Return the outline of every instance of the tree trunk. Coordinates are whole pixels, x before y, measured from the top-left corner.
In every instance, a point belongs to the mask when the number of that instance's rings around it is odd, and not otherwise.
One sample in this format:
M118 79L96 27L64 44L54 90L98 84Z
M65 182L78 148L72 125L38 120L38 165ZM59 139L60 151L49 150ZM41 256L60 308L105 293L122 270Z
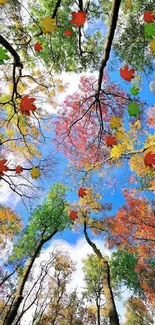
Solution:
M21 303L24 297L22 296L25 285L26 282L28 278L33 265L35 260L39 253L43 245L54 236L57 232L57 230L55 230L46 240L42 239L40 241L33 255L25 269L23 274L19 282L16 292L14 301L12 306L5 318L3 325L11 325L13 322L16 316Z
M118 316L116 308L112 291L110 281L110 271L108 262L106 260L102 255L100 251L96 246L90 239L87 233L86 221L85 223L84 221L84 234L86 239L88 243L92 248L94 252L98 257L99 261L104 265L104 273L103 288L106 301L106 308L108 316L110 321L110 325L120 325Z

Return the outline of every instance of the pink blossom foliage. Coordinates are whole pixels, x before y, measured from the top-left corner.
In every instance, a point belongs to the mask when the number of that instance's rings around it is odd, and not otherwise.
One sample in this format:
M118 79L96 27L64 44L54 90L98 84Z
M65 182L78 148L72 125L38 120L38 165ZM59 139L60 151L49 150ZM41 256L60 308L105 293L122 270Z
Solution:
M94 77L81 77L78 89L78 91L71 95L67 96L65 100L61 106L57 116L54 121L55 136L54 141L56 143L57 149L62 151L67 156L71 162L79 165L92 164L102 161L108 157L109 153L109 148L106 149L106 137L113 132L109 122L113 116L121 118L123 117L128 101L126 100L127 96L123 90L119 86L110 83L110 78L106 75L104 78L102 87L103 91L100 95L100 105L95 99L95 87L98 87Z

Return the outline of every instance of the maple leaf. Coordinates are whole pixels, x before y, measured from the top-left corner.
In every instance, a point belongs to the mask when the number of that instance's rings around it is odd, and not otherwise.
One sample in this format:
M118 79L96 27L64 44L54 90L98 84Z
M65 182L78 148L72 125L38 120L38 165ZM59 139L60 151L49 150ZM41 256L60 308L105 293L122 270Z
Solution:
M3 176L5 174L2 172L6 171L5 172L9 170L8 166L4 165L7 163L7 159L3 159L1 160L0 161L0 176Z
M121 144L117 144L119 145L115 145L112 149L110 153L110 157L113 158L118 158L124 153L125 149L123 145Z
M68 29L64 31L64 35L68 37L72 36L72 30L68 30Z
M38 52L41 52L39 51L43 50L41 43L37 42L34 46L34 50Z
M128 112L130 116L134 116L135 117L142 112L141 111L138 107L140 107L138 106L140 105L133 102L131 102L128 106Z
M85 23L86 19L86 12L84 12L80 10L77 11L79 12L72 12L72 16L73 18L74 19L70 20L70 22L75 24L77 28L78 27L79 27Z
M153 15L153 11L145 11L144 14L144 21L148 23L151 22L153 22L155 19L155 15Z
M111 118L110 122L110 126L112 129L116 129L122 126L122 122L121 122L120 118L118 118L114 116L114 117Z
M155 153L154 155L151 151L147 153L144 158L144 163L146 167L149 166L147 167L153 168L153 166L155 163Z
M145 28L145 35L146 37L150 37L155 36L155 24L151 23L150 23L146 25Z
M81 187L78 191L78 196L83 198L83 197L87 195L86 190L85 188Z
M44 18L44 19L42 23L42 31L45 35L46 33L50 34L56 30L57 30L56 22L56 18L53 18L48 17Z
M36 179L40 177L40 169L37 167L35 167L31 169L30 173L32 178Z
M106 138L106 142L107 146L113 147L112 146L117 144L115 136L111 135L110 135Z
M127 9L132 7L132 3L131 0L127 0L125 3L125 8Z
M134 74L135 70L133 69L129 69L128 65L127 64L124 68L120 68L120 76L125 80L129 82L134 78L135 78Z
M19 173L23 172L23 170L22 166L18 165L15 170L17 174L21 174Z
M152 41L151 39L150 45L150 49L153 54L155 54L155 37Z
M135 96L138 95L140 89L135 87L134 85L134 87L130 88L130 93Z
M0 0L0 6L6 5L5 4L9 1L7 0Z
M25 115L30 116L30 111L34 111L38 108L32 103L37 99L33 98L29 98L29 95L25 95L21 100L20 105L20 110L22 114L27 114Z
M5 63L4 60L8 60L9 58L9 56L5 53L9 52L7 50L1 47L0 48L0 64L4 64Z
M78 218L77 212L73 210L71 211L69 216L71 220L74 220Z
M115 135L115 136L118 140L122 140L123 139L125 134L123 133L125 132L120 131L116 131L114 135Z

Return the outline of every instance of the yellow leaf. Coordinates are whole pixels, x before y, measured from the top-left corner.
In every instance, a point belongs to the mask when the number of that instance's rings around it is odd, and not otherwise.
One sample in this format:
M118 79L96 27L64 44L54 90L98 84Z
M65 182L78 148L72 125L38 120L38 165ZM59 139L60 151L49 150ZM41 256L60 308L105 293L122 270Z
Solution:
M124 138L125 135L124 132L120 131L118 131L114 133L115 137L119 140L125 139Z
M49 17L47 17L43 20L42 25L42 31L45 35L47 33L49 34L54 31L57 30L56 21L56 20L54 17L53 19Z
M141 124L139 120L138 120L134 123L134 127L138 129L140 129L141 128Z
M111 118L110 122L110 126L112 129L116 129L122 126L122 124L121 119L114 116L114 117Z
M152 41L151 39L150 46L150 48L152 53L155 54L155 37Z
M127 0L125 3L125 8L128 8L126 9L131 8L132 4L131 0Z
M8 137L10 137L14 136L15 131L12 129L7 129L9 130L5 130L7 131L5 132Z
M1 6L7 3L9 1L7 0L0 0L0 4Z
M57 85L57 91L59 92L63 92L64 90L64 86L63 85L59 85L58 87Z
M35 168L32 168L30 172L31 176L31 177L36 179L40 177L40 169L37 167L33 167Z
M113 147L110 153L111 158L119 158L125 150L124 146L121 144L120 144L113 146Z

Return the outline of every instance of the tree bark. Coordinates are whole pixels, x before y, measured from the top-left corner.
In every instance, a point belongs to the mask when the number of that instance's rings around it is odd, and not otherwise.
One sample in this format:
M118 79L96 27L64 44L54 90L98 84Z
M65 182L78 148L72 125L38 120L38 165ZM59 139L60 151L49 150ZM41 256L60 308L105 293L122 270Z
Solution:
M3 325L11 325L17 315L18 310L23 299L24 298L22 294L27 280L29 276L31 270L35 260L39 253L43 245L54 236L57 232L57 230L55 230L51 235L46 238L48 239L41 239L33 255L25 269L17 288L14 301L12 306L5 318Z
M100 251L97 247L90 239L87 233L87 231L86 222L84 222L84 233L86 240L90 246L91 246L94 252L98 257L99 261L103 264L104 268L104 273L103 288L106 301L106 308L108 316L110 321L110 325L120 325L118 316L116 308L112 291L111 286L110 275L110 271L108 262L106 260L102 255Z

